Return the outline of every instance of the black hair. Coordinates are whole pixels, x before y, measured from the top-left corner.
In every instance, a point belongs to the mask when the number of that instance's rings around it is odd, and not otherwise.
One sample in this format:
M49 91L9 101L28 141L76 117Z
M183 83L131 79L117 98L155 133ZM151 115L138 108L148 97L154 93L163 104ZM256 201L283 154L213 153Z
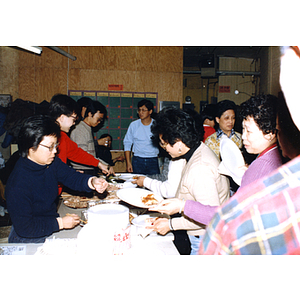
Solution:
M173 107L167 107L160 111L157 115L151 127L152 137L153 143L157 145L159 142L159 136L161 135L163 140L173 146L177 141L181 141L190 148L192 148L200 144L203 137L203 127L197 127L196 123L192 115L180 109Z
M221 118L222 115L225 111L230 110L234 110L235 114L236 112L236 105L233 101L229 100L224 100L217 103L216 112L216 117Z
M82 107L87 107L88 105L92 100L91 98L87 97L83 97L77 100L77 102L78 105L81 111Z
M138 105L138 109L139 108L145 105L150 112L151 109L153 113L154 110L154 106L153 103L149 100L145 99L143 99L139 101L137 107Z
M38 146L45 136L53 136L59 139L60 137L60 127L58 123L49 116L45 115L34 115L24 120L19 133L18 138L18 146L19 152L22 157L28 157L29 149L32 148L36 150Z
M247 119L247 117L252 117L259 128L265 134L272 133L276 133L276 128L277 108L277 104L278 98L272 95L257 95L259 96L252 97L248 100L244 102L240 105L240 114L243 120Z
M113 139L112 136L110 134L106 133L104 134L102 134L99 139L107 137L110 137L112 142Z
M193 109L188 108L184 108L183 111L184 111L190 115L194 119L195 125L195 126L197 130L202 136L203 138L204 132L204 131L202 119L200 114Z
M73 114L80 115L80 112L79 107L75 100L68 96L63 94L57 94L52 97L52 98L50 102L48 114L53 118L56 120L62 115L66 115L68 117L72 116Z
M105 106L98 101L92 100L89 104L88 102L87 108L85 112L84 118L88 117L87 116L90 111L93 116L98 111L104 115L103 117L103 121L107 119L107 111Z
M216 116L217 106L216 104L207 104L203 109L200 115L201 115L202 121L203 122L207 119L211 121L214 121Z

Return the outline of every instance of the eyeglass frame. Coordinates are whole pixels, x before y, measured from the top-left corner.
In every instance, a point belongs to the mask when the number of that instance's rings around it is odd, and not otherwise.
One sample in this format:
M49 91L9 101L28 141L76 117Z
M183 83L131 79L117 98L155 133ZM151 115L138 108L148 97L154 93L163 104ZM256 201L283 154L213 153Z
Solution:
M165 150L168 144L169 143L162 143L160 140L159 145L160 147Z
M142 109L138 108L137 111L138 112L146 112L150 110L148 109Z
M49 152L51 152L55 149L56 150L59 145L59 143L54 144L50 146L47 146L40 143L39 145L44 147L47 148L48 148Z

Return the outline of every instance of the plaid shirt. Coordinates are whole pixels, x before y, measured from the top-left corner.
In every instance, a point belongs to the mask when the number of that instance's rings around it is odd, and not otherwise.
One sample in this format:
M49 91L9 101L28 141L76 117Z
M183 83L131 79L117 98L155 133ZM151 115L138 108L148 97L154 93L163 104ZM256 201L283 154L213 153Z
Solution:
M241 189L219 208L210 223L206 229L206 233L200 246L199 254L280 254L300 254L300 155L298 157L274 171L269 175Z

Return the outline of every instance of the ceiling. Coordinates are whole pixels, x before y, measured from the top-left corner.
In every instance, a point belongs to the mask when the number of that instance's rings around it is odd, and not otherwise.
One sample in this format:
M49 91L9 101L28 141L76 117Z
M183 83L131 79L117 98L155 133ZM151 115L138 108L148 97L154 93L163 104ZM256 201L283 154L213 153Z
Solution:
M255 59L259 58L262 53L262 49L268 47L256 46L183 46L183 65L184 69L197 67L198 69L202 60L209 55L214 55L217 57L230 57L251 58Z

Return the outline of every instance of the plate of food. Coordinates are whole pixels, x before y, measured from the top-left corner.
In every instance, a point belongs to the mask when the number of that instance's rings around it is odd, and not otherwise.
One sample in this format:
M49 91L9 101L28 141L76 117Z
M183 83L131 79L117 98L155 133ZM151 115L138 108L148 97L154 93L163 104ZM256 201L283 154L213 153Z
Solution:
M127 188L125 189L121 189L117 191L117 197L124 201L125 202L134 206L142 208L148 208L156 205L164 199L160 195L156 195L152 192L148 190L139 188Z
M114 176L122 180L129 181L137 179L139 176L143 176L142 175L130 173L116 173L116 176Z
M71 208L87 208L89 200L90 201L97 201L101 200L99 198L95 196L91 198L78 196L68 196L70 197L65 197L63 200L64 205L65 205Z
M116 194L116 191L112 191L108 193L108 194L104 199L100 199L98 196L94 196L90 198L83 196L77 196L73 195L65 196L63 198L63 202L65 206L76 209L81 209L88 208L88 204L89 205L95 204L94 205L105 203L112 203L120 201Z

